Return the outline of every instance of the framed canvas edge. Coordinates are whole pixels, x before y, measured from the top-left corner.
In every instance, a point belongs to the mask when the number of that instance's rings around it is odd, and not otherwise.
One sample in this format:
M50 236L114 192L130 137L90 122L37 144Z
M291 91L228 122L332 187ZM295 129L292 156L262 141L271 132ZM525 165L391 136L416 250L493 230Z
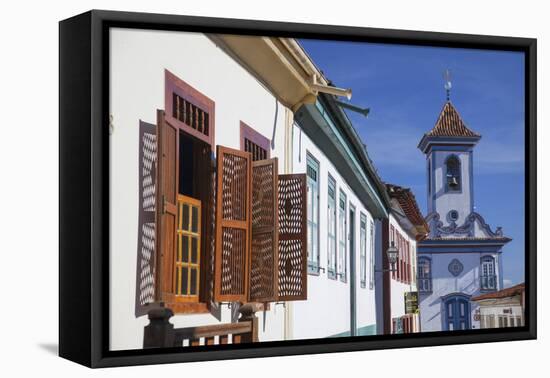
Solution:
M524 38L382 29L275 22L93 10L78 17L90 17L90 59L79 63L89 65L91 102L89 129L83 128L80 132L90 141L90 198L77 197L73 192L66 193L63 189L74 185L70 178L62 175L60 169L60 215L66 213L68 204L74 201L90 205L90 245L83 246L77 253L89 258L89 266L82 257L83 266L77 269L88 274L90 316L80 321L79 331L90 343L89 358L76 359L62 352L63 348L60 336L60 355L90 367L101 367L259 357L430 346L536 339L537 332L536 295L536 39ZM350 337L343 338L271 342L235 346L230 349L183 351L178 348L122 351L108 351L109 329L108 303L109 293L109 241L108 236L109 194L108 179L109 163L108 148L109 102L108 40L110 27L120 27L243 34L299 36L305 38L342 39L431 46L521 51L525 53L526 149L526 253L525 276L528 301L526 311L528 326L508 331L484 330L448 333L444 332L422 333L411 336L405 335ZM84 101L84 97L78 95L61 101L63 74L60 69L60 130L66 129L69 119L61 117L64 107ZM60 277L68 267L61 258L64 254L60 240ZM60 285L60 311L72 311L62 304L61 295L66 288ZM60 131L60 152L67 142ZM63 55L71 52L60 50L60 63ZM60 335L64 326L60 318ZM67 236L62 234L60 228L60 239ZM61 199L64 192L68 198Z

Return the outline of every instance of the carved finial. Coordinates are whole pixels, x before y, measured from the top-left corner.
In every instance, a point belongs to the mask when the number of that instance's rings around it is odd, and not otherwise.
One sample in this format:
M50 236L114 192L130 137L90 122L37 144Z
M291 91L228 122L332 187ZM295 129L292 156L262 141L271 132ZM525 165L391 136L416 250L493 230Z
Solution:
M445 83L444 85L446 92L446 99L448 103L450 100L450 91L452 87L451 77L451 73L449 69L446 69L444 73L444 79Z

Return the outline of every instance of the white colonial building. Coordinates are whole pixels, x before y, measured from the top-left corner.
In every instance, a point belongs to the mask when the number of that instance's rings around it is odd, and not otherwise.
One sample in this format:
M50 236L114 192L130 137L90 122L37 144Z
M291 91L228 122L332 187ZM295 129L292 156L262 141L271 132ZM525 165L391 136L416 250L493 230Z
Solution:
M471 299L479 305L480 328L493 328L520 327L525 325L525 284L523 283L495 292L485 293Z
M510 241L498 227L494 232L474 207L474 175L473 168L474 148L482 136L467 127L450 101L447 100L433 129L423 136L418 146L426 156L428 192L427 194L428 214L426 218L430 231L429 236L418 244L418 287L420 294L421 331L435 331L480 328L479 318L476 314L478 305L470 299L483 293L501 290L503 281L501 252L504 245Z
M428 227L419 209L414 195L410 189L386 183L387 192L391 202L389 218L376 223L378 227L376 261L376 293L377 315L377 329L379 334L402 333L412 333L420 331L416 270L417 252L417 242L427 236ZM396 260L393 264L388 261L387 251L391 246L398 250Z
M308 299L287 304L288 314L293 339L376 334L375 263L375 220L386 218L389 205L384 186L374 170L361 140L334 96L321 94L315 104L307 104L296 112L293 130L293 171L307 173L308 201Z
M110 38L111 53L110 58L110 230L109 345L112 350L135 349L144 347L144 328L149 322L147 314L158 305L173 312L170 322L177 328L235 323L239 316L239 303L257 302L258 340L281 340L285 338L285 302L305 298L305 271L306 247L299 237L306 232L305 224L294 239L285 242L296 242L294 261L278 253L277 239L285 238L278 235L277 198L282 198L275 178L292 173L293 154L294 110L306 103L315 101L318 92L310 87L310 83L328 84L295 40L287 39L112 28ZM294 196L289 211L300 216L299 206L305 202L305 175L303 175L303 198L301 177L294 180ZM292 288L285 274L293 275ZM251 211L244 203L253 203Z

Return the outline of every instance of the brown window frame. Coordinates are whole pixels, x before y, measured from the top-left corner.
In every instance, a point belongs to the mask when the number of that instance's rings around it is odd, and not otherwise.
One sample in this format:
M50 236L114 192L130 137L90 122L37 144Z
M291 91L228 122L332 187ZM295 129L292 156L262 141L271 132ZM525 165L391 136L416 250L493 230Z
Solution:
M179 199L179 166L181 158L179 154L179 140L182 133L192 136L210 146L210 150L214 152L215 134L215 102L183 80L165 69L165 111L160 111L158 116L163 118L163 122L178 130L176 149L176 192ZM169 295L158 295L157 300L163 301L167 307L171 308L175 313L186 314L209 313L211 305L212 293L208 292L207 282L210 278L208 271L210 263L209 253L210 241L213 236L208 225L211 221L210 208L213 204L209 200L201 202L201 227L206 226L202 231L199 244L200 266L198 284L198 295L194 298L185 298L175 294L177 276L171 274L176 272L176 256L178 245L177 240L174 241L174 250L170 258L164 258L157 256L157 261L165 267L160 273L166 277L159 277L158 282L168 279L167 274L170 278L170 282L165 282L165 288L169 285L172 289ZM174 93L208 114L208 136L202 133L173 116L173 99ZM179 214L176 219L179 225Z
M246 139L250 140L249 141L265 151L267 155L260 159L256 157L252 151L247 151L248 152L252 153L252 160L254 161L270 159L270 150L271 140L260 133L242 121L240 121L240 149L246 152Z
M215 140L215 102L209 98L186 82L169 71L165 69L165 105L166 121L189 134L211 145L212 150L214 150ZM173 116L173 96L175 93L183 99L188 101L195 106L208 114L208 136L191 127Z

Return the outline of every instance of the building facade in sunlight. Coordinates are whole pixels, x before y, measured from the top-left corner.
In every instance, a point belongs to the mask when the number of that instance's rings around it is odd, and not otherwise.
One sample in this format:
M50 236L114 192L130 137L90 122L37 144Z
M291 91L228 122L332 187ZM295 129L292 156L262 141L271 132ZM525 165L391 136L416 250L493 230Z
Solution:
M494 232L479 213L475 212L474 201L474 175L473 168L474 148L482 136L468 128L451 102L447 100L434 127L422 137L418 147L426 156L427 182L427 201L428 213L426 218L430 231L429 236L418 244L418 283L422 331L448 331L460 329L480 329L480 315L477 303L471 301L472 297L502 289L503 284L501 255L503 246L511 240L504 235L500 226Z

